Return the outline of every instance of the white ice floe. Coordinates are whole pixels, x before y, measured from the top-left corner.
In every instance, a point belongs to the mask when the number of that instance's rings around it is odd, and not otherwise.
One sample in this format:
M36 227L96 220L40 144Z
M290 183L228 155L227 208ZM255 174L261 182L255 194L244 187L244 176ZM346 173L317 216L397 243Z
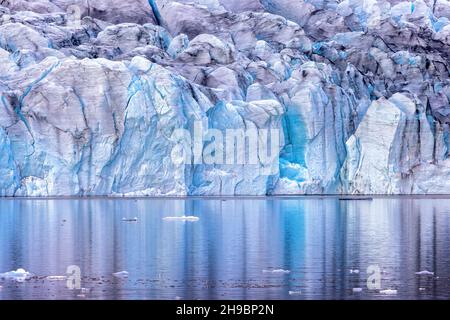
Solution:
M113 273L113 276L119 278L127 278L129 276L129 272L125 271L121 271L119 272Z
M357 269L350 269L350 273L353 274L358 274L361 272Z
M383 290L380 290L380 294L391 295L395 295L399 292L397 290L393 289L387 289Z
M122 221L125 222L137 222L138 220L138 218L136 217L132 218L122 218Z
M191 216L176 216L174 217L164 217L163 220L166 221L183 221L194 222L199 221L199 217Z
M289 291L289 293L288 291L289 295L293 296L297 295L301 295L302 292L300 291Z
M62 281L67 280L67 276L47 276L46 279L50 281Z
M288 274L292 271L288 270L282 269L274 269L272 270L263 270L263 273L267 273L282 274Z
M351 290L355 293L359 293L363 291L363 289L361 288L354 288Z
M10 271L5 273L1 273L0 275L0 279L12 280L15 281L19 282L23 282L31 278L32 276L32 274L21 268L18 269L14 271Z
M414 274L419 275L434 275L434 272L428 271L429 270L425 270L417 272Z
M420 286L419 291L426 291L426 288L421 287Z

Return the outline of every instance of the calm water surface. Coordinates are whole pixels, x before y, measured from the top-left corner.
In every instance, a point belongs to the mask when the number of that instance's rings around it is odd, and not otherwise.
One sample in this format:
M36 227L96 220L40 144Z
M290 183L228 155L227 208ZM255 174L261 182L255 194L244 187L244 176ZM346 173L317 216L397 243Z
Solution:
M24 282L0 278L0 299L450 299L450 199L377 198L372 201L341 201L337 198L271 198L265 199L157 199L116 199L0 200L0 273L23 268L32 273L32 278ZM49 281L48 276L64 276L69 265L78 265L81 270L81 290L68 290L65 281ZM381 289L398 290L395 295L367 289L368 266L378 266L381 271ZM163 220L164 216L199 216L199 221L189 222ZM111 274L127 270L128 278L117 278ZM138 217L138 222L125 222L121 219ZM415 273L426 270L435 274L419 275ZM280 268L286 272L271 272ZM360 292L354 292L353 288L361 288Z

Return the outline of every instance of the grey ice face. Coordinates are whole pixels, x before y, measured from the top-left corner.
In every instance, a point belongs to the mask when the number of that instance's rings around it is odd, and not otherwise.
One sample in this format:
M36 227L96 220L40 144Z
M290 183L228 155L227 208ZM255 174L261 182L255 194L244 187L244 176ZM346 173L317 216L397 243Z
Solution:
M0 35L0 196L93 195L247 195L333 193L450 193L450 163L448 157L449 112L450 4L444 0L406 2L381 0L307 1L138 0L132 1L38 1L10 0L1 2ZM215 151L227 150L227 143L212 144L212 135L225 142L228 131L245 137L253 129L259 141L265 131L275 133L269 145L275 156L262 160L258 144L252 143L255 153L238 141L228 144L229 150L258 161L228 162ZM181 149L200 155L211 154L213 159L179 156ZM196 123L203 128L200 139L195 139ZM181 131L191 139L172 139Z

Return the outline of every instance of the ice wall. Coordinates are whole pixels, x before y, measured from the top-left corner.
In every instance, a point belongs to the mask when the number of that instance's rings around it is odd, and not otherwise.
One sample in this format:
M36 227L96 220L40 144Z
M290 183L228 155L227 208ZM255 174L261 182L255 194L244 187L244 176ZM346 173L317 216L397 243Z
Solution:
M113 196L331 194L336 193L371 194L450 193L450 163L448 154L449 114L450 5L448 1L324 0L295 1L279 0L226 1L218 0L80 1L34 1L16 0L2 3L0 11L0 196L32 196L105 195ZM277 156L265 160L261 152L252 163L228 163L213 150L231 130L254 130L260 133L278 133L269 138ZM246 159L252 156L247 144L240 154ZM260 136L252 145L262 152ZM199 142L195 138L199 124L202 128ZM181 130L190 138L173 135ZM193 153L188 159L180 149Z

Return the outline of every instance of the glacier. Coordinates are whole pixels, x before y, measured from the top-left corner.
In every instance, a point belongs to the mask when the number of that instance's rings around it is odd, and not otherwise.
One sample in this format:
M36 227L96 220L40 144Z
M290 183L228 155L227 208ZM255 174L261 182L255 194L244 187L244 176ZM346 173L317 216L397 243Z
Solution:
M204 196L337 194L450 194L450 2L445 0L250 0L246 1L224 0L104 0L92 2L77 0L7 0L0 3L0 196L11 197L82 196ZM176 151L185 147L205 153L210 152L219 134L242 129L276 133L275 155L269 164L260 157L254 164L185 162ZM193 135L198 124L205 128L200 143L190 144L173 134L181 129ZM242 156L251 157L247 149Z

